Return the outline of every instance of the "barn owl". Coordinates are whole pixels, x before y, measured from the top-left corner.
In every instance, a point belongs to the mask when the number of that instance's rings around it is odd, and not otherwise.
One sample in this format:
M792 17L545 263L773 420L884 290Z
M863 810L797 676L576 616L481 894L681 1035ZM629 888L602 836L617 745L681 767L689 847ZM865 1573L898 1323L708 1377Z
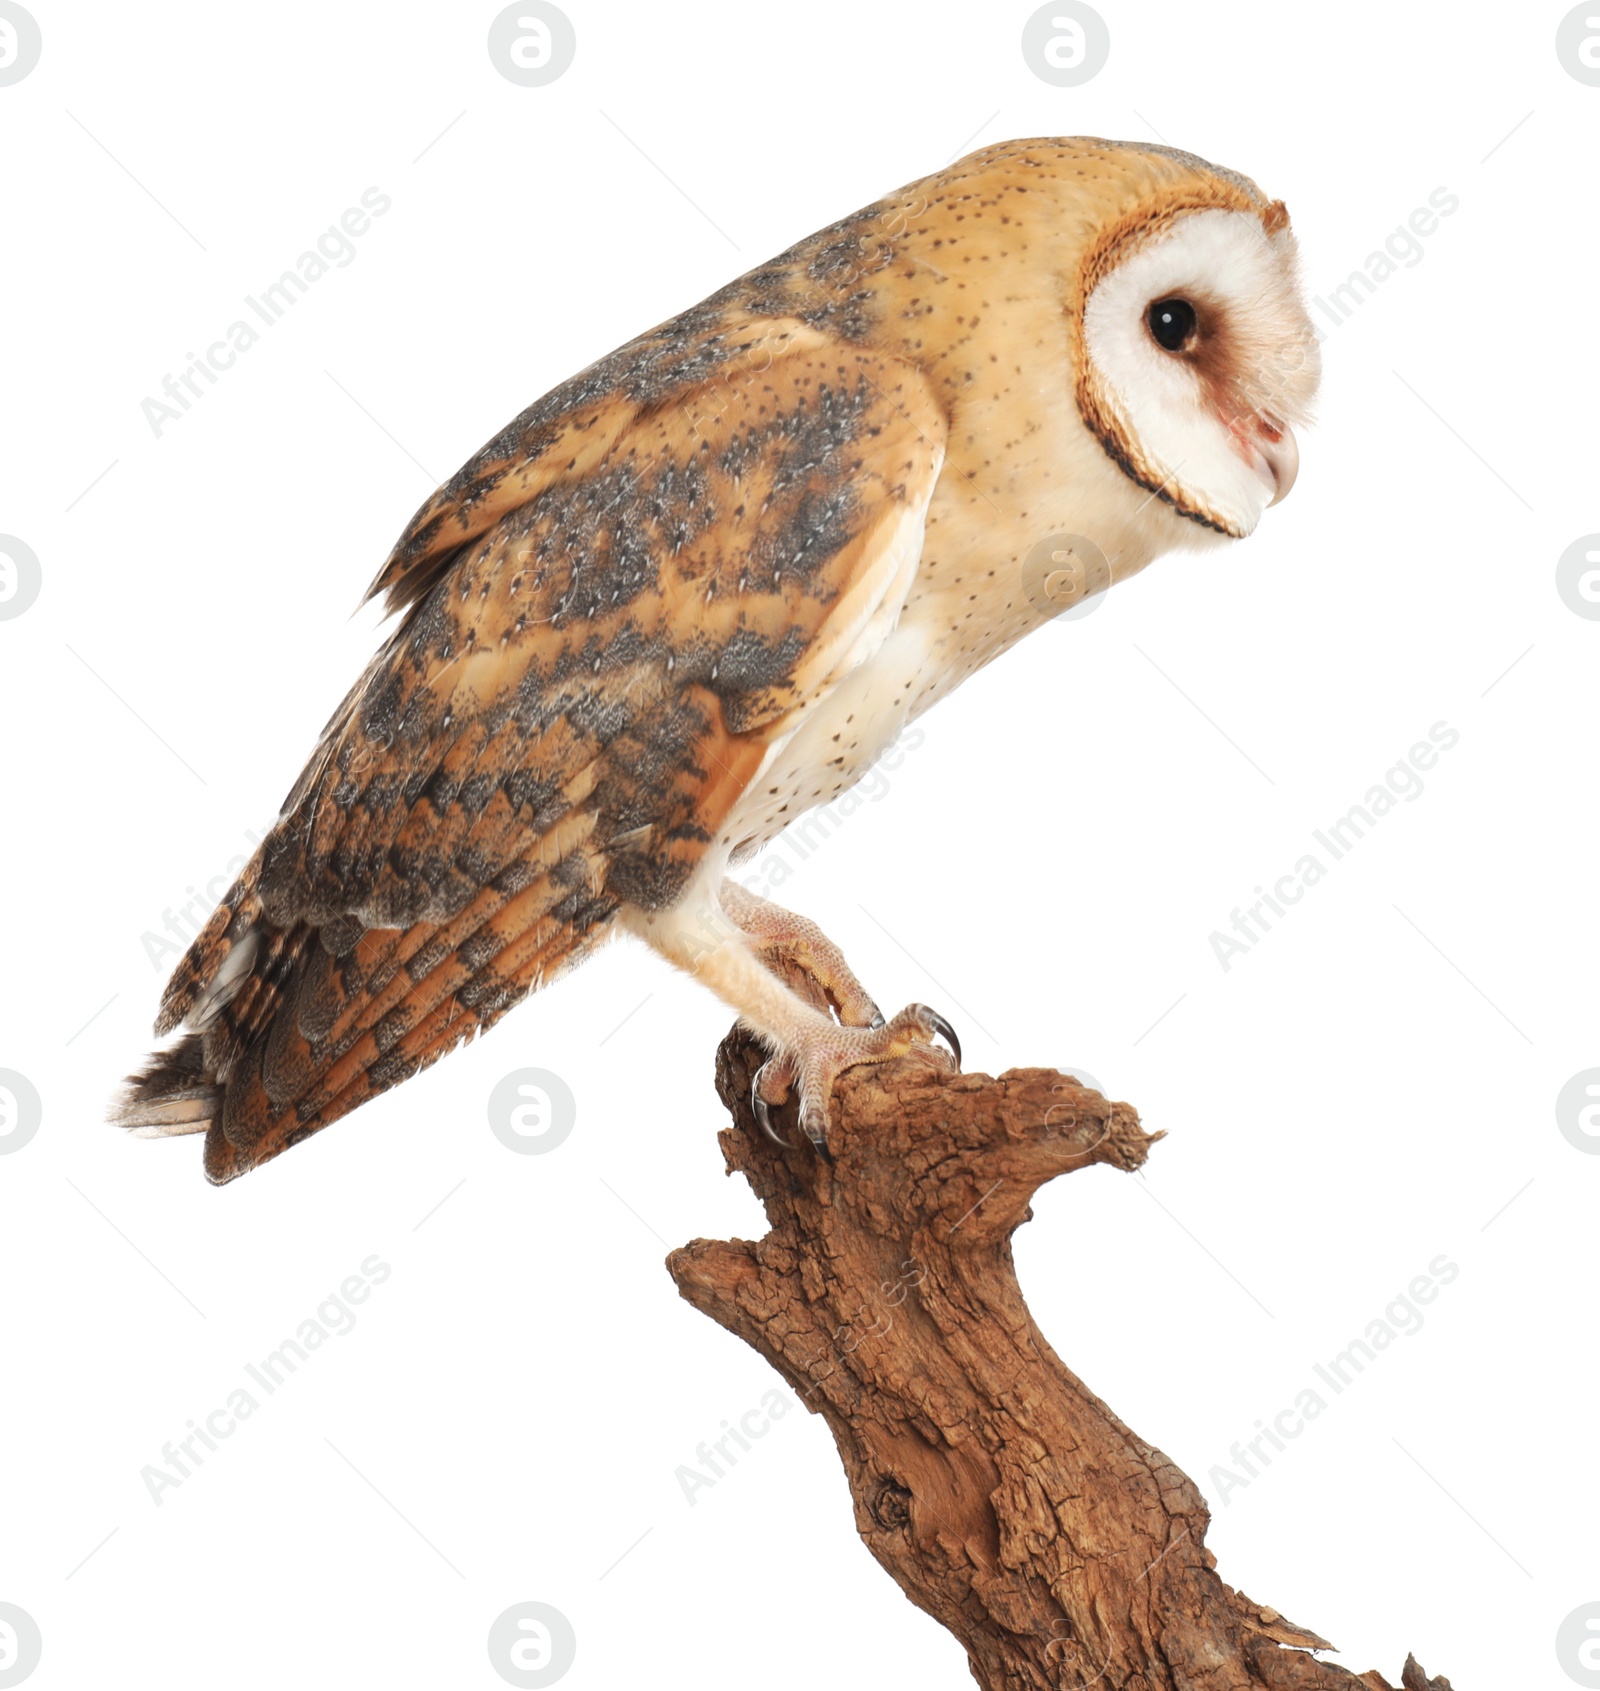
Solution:
M1240 174L1168 148L1072 137L992 145L821 230L561 384L506 426L416 512L372 586L398 623L330 721L275 825L173 974L155 1031L183 1033L128 1082L116 1119L143 1135L205 1133L204 1171L220 1184L258 1165L436 1060L618 933L632 934L721 996L771 1052L755 1087L759 1116L798 1087L802 1128L823 1146L836 1075L955 1037L941 1015L916 1003L886 1019L823 931L742 888L728 869L851 785L911 721L1081 593L1122 581L1162 553L1245 537L1296 478L1295 435L1318 385L1318 344L1301 299L1287 211ZM1109 563L1103 581L1058 569L1059 604L1026 588L1022 563L1042 537L1086 535ZM786 965L810 974L835 1010L825 1014L786 982Z

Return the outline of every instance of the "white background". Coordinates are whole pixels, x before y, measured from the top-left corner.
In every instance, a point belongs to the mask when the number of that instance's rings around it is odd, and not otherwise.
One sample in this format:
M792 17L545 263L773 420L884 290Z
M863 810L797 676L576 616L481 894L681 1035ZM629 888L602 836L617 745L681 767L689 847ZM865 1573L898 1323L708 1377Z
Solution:
M1066 1362L1208 1491L1221 1575L1396 1680L1407 1649L1465 1691L1570 1686L1553 1649L1561 1619L1600 1595L1594 1540L1594 1222L1600 1165L1557 1132L1556 1093L1599 1059L1593 738L1600 629L1557 596L1556 558L1600 522L1596 503L1593 161L1600 97L1557 63L1557 8L1112 4L1108 67L1084 88L1048 87L1019 52L1026 6L571 4L578 58L551 87L514 87L484 47L493 5L196 8L38 3L44 58L0 99L4 224L0 524L42 559L38 603L0 628L5 790L0 1058L42 1094L43 1129L0 1166L0 1596L32 1614L45 1639L35 1685L496 1687L487 1629L514 1602L554 1603L577 1628L572 1685L967 1685L960 1648L901 1596L860 1545L826 1428L796 1408L691 1508L674 1472L775 1383L757 1356L681 1302L661 1264L668 1246L763 1228L749 1191L723 1177L710 1063L728 1013L640 950L619 944L475 1045L242 1183L209 1189L196 1140L136 1142L103 1125L105 1098L145 1049L163 975L144 938L266 826L379 627L355 602L430 486L555 381L831 219L990 140L1071 132L1170 142L1247 172L1291 207L1312 292L1327 295L1440 187L1461 206L1325 343L1326 387L1295 494L1225 556L1166 558L1080 621L1047 628L924 720L925 742L783 890L836 937L886 1008L925 998L957 1021L973 1068L1079 1064L1170 1135L1136 1178L1098 1169L1045 1190L1016 1250L1031 1308ZM334 272L158 438L139 406L372 185L394 202ZM140 1476L374 1252L393 1273L330 1342L157 1507ZM1221 968L1209 939L1442 720L1460 744L1248 954ZM1459 1277L1269 1468L1222 1503L1210 1475L1442 1252ZM487 1129L489 1089L525 1064L558 1071L578 1098L577 1130L549 1155L514 1156Z

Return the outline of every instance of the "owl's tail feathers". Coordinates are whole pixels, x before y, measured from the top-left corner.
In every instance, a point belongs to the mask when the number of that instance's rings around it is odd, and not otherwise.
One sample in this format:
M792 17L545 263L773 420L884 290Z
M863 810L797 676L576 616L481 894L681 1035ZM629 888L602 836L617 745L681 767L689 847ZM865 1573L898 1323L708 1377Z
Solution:
M190 1028L175 1044L151 1054L125 1084L110 1106L110 1121L139 1137L160 1137L203 1132L221 1115L225 1091L226 1050L218 1048L225 1029L216 1025L236 998L260 998L252 980L261 949L263 924L256 890L262 858L259 852L233 886L178 965L165 990L156 1026L157 1035L171 1033L187 1021Z
M127 1080L110 1107L109 1120L138 1137L159 1137L204 1132L208 1134L207 1169L211 1174L211 1141L219 1139L231 1078L243 1058L269 1034L313 934L302 922L282 928L265 919L258 891L264 852L258 851L178 964L164 992L155 1028L158 1037L183 1029L178 1041L151 1054Z
M161 1137L204 1132L221 1109L223 1090L205 1064L202 1033L190 1033L169 1049L152 1054L141 1069L130 1077L112 1109L111 1122L129 1129L136 1137Z
M590 845L593 815L575 811L491 877L419 920L371 929L353 914L326 915L305 903L267 913L257 892L260 858L248 868L179 965L164 996L156 1033L183 1032L175 1043L149 1057L112 1108L114 1122L143 1137L205 1131L205 1176L218 1185L249 1171L438 1060L455 1046L494 1025L511 1007L604 941L619 901L605 886L606 859Z

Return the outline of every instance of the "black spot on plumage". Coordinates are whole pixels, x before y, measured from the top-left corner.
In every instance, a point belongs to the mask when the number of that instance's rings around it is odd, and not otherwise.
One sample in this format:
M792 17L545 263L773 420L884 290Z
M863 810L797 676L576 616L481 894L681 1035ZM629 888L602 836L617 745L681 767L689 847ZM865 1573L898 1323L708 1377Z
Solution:
M443 940L435 936L424 943L407 961L405 965L408 975L414 982L423 980L442 964L450 952Z
M378 1021L373 1030L373 1038L378 1051L385 1054L391 1051L410 1030L413 1023L413 1013L406 1005L400 1005L389 1011Z
M463 966L475 974L489 962L502 948L502 941L496 934L491 932L474 934L457 947L456 956Z
M456 798L463 812L471 818L480 815L487 806L500 785L500 777L493 773L483 772L471 777L460 785Z
M333 957L342 957L352 951L365 931L364 925L354 916L342 916L322 926L318 936L323 950Z
M533 811L529 821L529 826L536 835L543 835L558 825L570 812L572 807L569 801L562 797L557 796Z
M550 872L550 878L556 885L568 887L588 887L591 883L591 868L588 859L580 853L572 853L560 860Z
M764 689L781 685L788 681L808 642L804 631L792 627L780 638L773 638L748 629L740 629L719 649L717 691L726 695L752 689Z
M442 816L455 801L460 785L459 780L442 768L434 772L425 789L425 795L436 812Z
M538 808L546 804L558 789L559 781L531 770L517 770L504 777L503 786L507 799L515 812L527 807Z
M477 1014L489 1011L505 998L506 989L503 983L491 976L474 978L463 984L456 994L456 1000L464 1008Z
M479 848L468 845L454 854L453 867L469 884L475 887L487 884L495 874L496 864L490 856Z
M508 865L492 878L488 883L496 892L509 896L515 896L540 878L542 870L534 865L519 859Z
M380 1059L369 1067L366 1075L375 1090L387 1090L411 1077L421 1067L419 1058L401 1053L396 1053Z
M592 737L601 745L607 745L628 729L635 719L639 706L633 699L596 693L581 693L573 699L567 714L572 725L582 733Z

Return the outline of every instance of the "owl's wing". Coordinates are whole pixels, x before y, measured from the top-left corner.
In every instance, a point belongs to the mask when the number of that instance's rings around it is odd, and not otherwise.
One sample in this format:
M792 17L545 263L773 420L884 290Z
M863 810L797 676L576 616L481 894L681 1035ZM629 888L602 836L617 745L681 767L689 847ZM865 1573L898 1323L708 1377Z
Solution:
M907 589L905 533L926 508L942 457L945 423L917 371L787 322L753 326L733 357L652 399L614 394L541 421L539 442L496 441L418 513L378 582L407 616L334 717L272 832L171 978L156 1031L192 1030L133 1079L118 1119L148 1133L207 1131L206 1173L218 1183L248 1170L439 1058L601 941L621 904L658 909L677 898L774 739L821 699L854 660L872 615Z

